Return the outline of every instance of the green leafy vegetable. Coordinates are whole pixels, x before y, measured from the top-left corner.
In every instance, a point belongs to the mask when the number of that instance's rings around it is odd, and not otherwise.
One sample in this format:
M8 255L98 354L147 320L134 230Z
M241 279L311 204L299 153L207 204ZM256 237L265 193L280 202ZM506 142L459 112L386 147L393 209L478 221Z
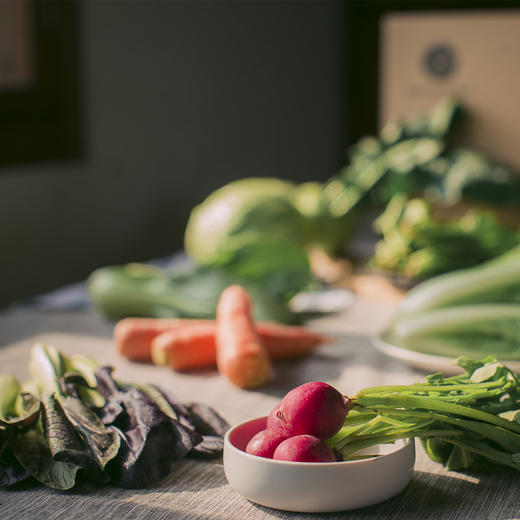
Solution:
M478 460L483 459L520 470L520 423L516 422L520 400L520 380L516 374L492 358L477 361L461 358L457 362L466 372L462 375L444 378L439 374L430 375L425 382L409 385L390 385L365 388L349 400L350 411L341 430L328 442L347 459L360 450L377 444L394 442L399 439L420 438L432 459L444 464L447 469L458 470L469 468Z
M212 265L225 263L228 255L238 248L258 241L263 242L267 237L276 238L279 243L304 243L304 228L301 216L291 201L295 184L280 179L268 178L247 178L232 182L216 190L204 201L193 209L188 222L185 235L185 247L188 255L200 265Z
M52 457L58 461L72 462L83 469L102 472L107 464L117 455L120 445L120 438L114 430L106 428L94 410L82 402L77 390L78 380L81 386L86 386L86 382L81 378L67 376L66 369L73 362L54 347L38 344L31 349L30 366L33 377L40 385L43 407L42 424Z
M27 391L13 375L3 374L0 378L0 485L10 486L27 479L30 475L29 470L16 458L12 444L19 435L24 435L27 428L35 427L40 415L40 401L36 395Z
M378 231L383 232L383 238L377 246L373 266L412 279L425 279L440 273L474 265L500 254L520 241L520 235L506 226L497 218L498 210L505 205L515 208L520 197L520 177L510 168L494 162L477 151L458 147L452 139L464 118L465 110L456 99L444 99L426 113L400 121L389 122L377 137L365 137L349 149L348 164L324 183L312 182L297 184L275 178L242 178L219 188L192 210L185 233L185 249L195 264L209 266L226 266L239 250L248 248L268 270L276 271L276 265L269 262L269 255L297 244L303 254L317 247L332 255L344 255L347 243L365 216L365 210L378 210L388 205L384 215L377 222ZM475 209L462 219L441 220L432 214L432 205L450 208L466 205L486 205L486 211ZM402 206L397 224L393 219L398 204ZM274 244L273 250L262 252L262 244ZM240 269L241 274L247 274L247 269Z
M440 162L425 164L423 168L425 174L430 176L432 180L430 188L431 192L438 197L443 199L445 203L456 203L462 200L471 200L477 202L485 202L496 206L511 205L517 205L520 198L520 183L517 172L505 166L493 162L477 151L464 148L455 148L448 151Z
M68 356L52 346L37 344L32 347L29 365L33 379L22 385L11 375L0 376L0 485L9 486L32 477L42 484L58 490L69 490L84 479L100 484L110 483L126 487L143 487L155 483L169 473L174 462L186 456L213 458L222 456L223 436L228 425L212 408L196 403L187 407L178 402L169 392L152 385L135 385L116 382L109 367L101 367L92 359L82 356ZM34 389L38 396L26 392L28 388Z
M69 396L57 396L60 405L66 417L75 430L81 437L88 448L90 455L96 466L102 471L104 470L106 465L117 455L120 444L118 433L109 428L105 427L94 410L85 405L78 396L67 395Z
M508 251L501 256L475 267L444 274L431 279L420 284L406 294L399 307L397 317L432 309L465 304L488 303L520 303L520 245Z
M520 232L513 227L502 224L490 209L485 210L472 207L451 217L446 217L441 210L435 211L433 205L423 198L409 198L404 194L397 194L391 199L384 212L376 219L374 227L383 236L376 245L373 257L370 262L373 267L397 275L416 280L425 279L446 272L474 266L499 256L520 243ZM449 215L451 208L445 208Z
M189 414L189 420L196 430L202 437L202 442L194 447L189 454L192 457L205 459L210 458L214 458L216 454L223 453L224 445L223 439L226 432L229 427L228 423L212 408L202 403L192 403L187 406Z
M520 247L517 246L501 256L478 266L437 276L418 285L405 295L394 315L389 329L384 335L386 341L415 351L451 357L466 356L474 359L492 354L504 361L520 359Z
M91 463L91 457L89 452L73 426L67 419L60 406L54 394L48 393L43 397L42 424L43 431L48 442L48 448L53 458L58 461L67 461L73 463L79 467L88 467Z
M24 427L29 425L37 419L40 407L40 403L37 397L31 393L23 392L20 384L14 376L6 374L0 376L0 427L7 429L14 427Z
M400 177L411 175L420 165L435 158L442 152L444 145L441 140L430 137L415 137L392 144L388 147L379 147L380 153L368 157L362 156L362 158L355 157L353 162L343 170L337 178L332 180L325 188L326 193L330 199L331 213L337 217L343 217L352 211L357 205L366 200L367 196L371 196L378 202L385 202L386 197L384 183L388 184L390 181L386 178L396 175ZM413 191L411 186L406 191ZM384 180L383 187L380 186Z
M60 490L67 490L72 488L76 483L76 479L80 466L72 462L64 461L60 461L53 458L47 441L43 434L36 429L32 429L19 435L10 441L10 446L16 458L22 467L26 469L28 473L38 481L48 487Z
M520 304L475 304L456 306L430 310L402 318L394 322L390 335L390 341L413 350L427 353L452 357L456 354L476 358L492 353L502 360L520 360Z
M272 243L260 245L251 245L235 251L229 258L227 267L206 267L172 270L163 270L142 264L102 267L90 275L88 282L88 289L91 300L102 313L114 320L128 316L163 317L214 318L219 295L227 286L238 283L246 288L254 300L255 319L290 323L298 321L298 317L289 310L288 303L290 297L309 284L311 277L307 257L299 246L290 243L283 249Z
M440 101L430 109L427 113L414 115L403 121L389 121L383 128L381 132L381 139L385 144L390 144L412 136L426 136L444 138L454 130L460 122L463 116L463 109L460 103L455 99L447 97Z

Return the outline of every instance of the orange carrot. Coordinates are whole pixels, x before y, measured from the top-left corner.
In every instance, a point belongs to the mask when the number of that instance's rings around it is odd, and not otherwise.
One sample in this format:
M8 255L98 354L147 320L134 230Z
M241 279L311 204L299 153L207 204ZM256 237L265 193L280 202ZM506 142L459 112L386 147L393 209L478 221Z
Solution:
M215 365L216 361L215 335L216 331L216 323L209 324L187 325L171 330L164 332L153 339L151 343L151 352L152 362L157 365L169 366L177 371L198 369L210 366Z
M216 351L215 342L216 324L212 322L200 324L188 324L167 330L154 338L151 343L151 357L154 364L161 365L168 365L175 370L189 370L216 365ZM291 326L268 322L258 322L255 327L256 331L263 343L270 357L275 360L293 359L307 354L319 345L325 342L328 338L302 327Z
M262 386L272 377L272 368L268 354L255 329L251 315L249 294L238 284L227 287L222 293L217 304L217 319L216 342L217 366L219 372L228 378L232 383L241 388L250 389Z
M131 360L140 361L151 361L150 345L153 338L166 331L174 329L189 324L194 324L211 323L211 320L178 319L140 318L125 318L116 323L114 330L114 341L117 351L122 355Z
M326 342L330 342L332 339L303 327L284 325L279 323L271 322L259 322L256 326L256 330L263 342L271 358L277 360L290 359L300 357L307 354L320 345Z

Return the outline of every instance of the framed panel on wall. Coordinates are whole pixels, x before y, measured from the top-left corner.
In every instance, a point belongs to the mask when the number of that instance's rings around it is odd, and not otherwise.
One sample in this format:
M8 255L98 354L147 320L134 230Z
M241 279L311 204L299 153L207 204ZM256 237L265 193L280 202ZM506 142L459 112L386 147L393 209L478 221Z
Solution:
M462 34L457 35L457 45L464 53L471 50L471 32L467 31L468 21L471 17L483 20L488 12L503 20L511 11L519 21L520 0L477 0L470 2L463 0L351 0L347 2L348 78L347 82L348 136L351 144L366 135L375 135L386 118L398 116L402 113L424 108L432 98L434 88L439 93L449 90L443 88L453 77L434 77L433 72L425 69L421 50L434 50L436 28L449 20L450 27L457 24L469 35L465 40ZM501 48L509 42L503 33L497 49L495 60L503 61L506 54L512 60L516 50ZM423 78L421 99L410 95L419 76ZM494 36L487 29L472 36L482 42ZM510 20L507 29L512 34L515 30ZM435 56L441 60L447 58L446 52L441 56L438 52ZM426 92L426 76L430 81L430 91ZM495 59L488 52L484 58L489 61ZM502 31L497 25L494 34L499 36ZM466 82L464 87L467 91L474 88ZM421 26L417 32L414 28L418 22ZM517 71L509 71L516 76ZM395 70L398 62L400 69Z
M80 158L82 154L80 115L78 8L76 1L3 0L0 5L0 167L4 165L54 159L69 159Z

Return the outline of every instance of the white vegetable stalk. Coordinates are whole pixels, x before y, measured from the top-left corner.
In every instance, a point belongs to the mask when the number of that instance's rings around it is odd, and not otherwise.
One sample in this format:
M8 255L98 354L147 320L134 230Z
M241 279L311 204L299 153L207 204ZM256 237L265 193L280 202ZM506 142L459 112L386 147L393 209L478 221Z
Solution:
M495 260L485 263L478 267L458 271L438 276L422 283L408 293L403 300L396 315L397 319L406 314L414 314L427 310L465 302L478 301L486 301L479 296L489 291L502 289L506 290L512 285L516 284L520 285L520 246L505 255Z
M414 336L440 332L446 332L463 330L467 330L471 328L478 330L480 323L484 323L495 320L506 320L511 319L520 321L520 304L476 304L474 305L464 305L426 311L421 314L403 317L394 323L393 332L396 338L403 340Z

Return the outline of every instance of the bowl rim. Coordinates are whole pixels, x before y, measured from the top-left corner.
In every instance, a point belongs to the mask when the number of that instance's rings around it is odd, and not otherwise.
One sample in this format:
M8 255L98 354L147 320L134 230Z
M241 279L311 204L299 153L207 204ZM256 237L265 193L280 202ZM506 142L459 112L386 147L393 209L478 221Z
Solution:
M243 421L231 427L226 433L224 437L224 448L230 449L234 452L253 460L268 464L290 466L319 468L336 467L341 467L347 465L359 465L376 462L393 456L397 456L400 452L408 449L414 443L414 438L409 438L397 439L403 443L394 449L384 454L367 457L362 459L331 462L306 462L292 461L276 460L247 453L247 452L238 448L231 442L230 437L233 432L249 423L263 419L267 419L267 416L262 416Z

